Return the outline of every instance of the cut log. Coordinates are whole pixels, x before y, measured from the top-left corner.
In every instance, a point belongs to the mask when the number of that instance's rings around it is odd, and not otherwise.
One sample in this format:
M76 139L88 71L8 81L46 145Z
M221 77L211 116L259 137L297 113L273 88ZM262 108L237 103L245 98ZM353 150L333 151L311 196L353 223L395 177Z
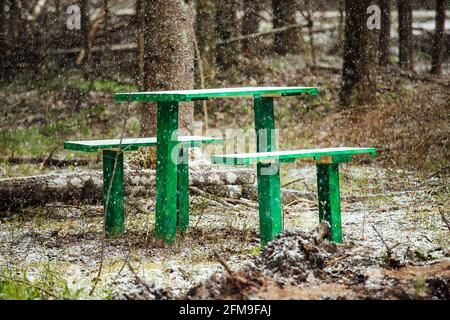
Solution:
M102 201L103 183L103 172L82 172L84 173L53 174L13 178L0 179L0 211L17 211L29 206L37 206L56 201L71 202L98 203ZM198 187L236 185L251 185L255 183L255 170L243 168L237 169L214 167L208 170L190 170L190 185ZM125 193L129 196L152 196L155 192L155 170L129 170L124 173Z

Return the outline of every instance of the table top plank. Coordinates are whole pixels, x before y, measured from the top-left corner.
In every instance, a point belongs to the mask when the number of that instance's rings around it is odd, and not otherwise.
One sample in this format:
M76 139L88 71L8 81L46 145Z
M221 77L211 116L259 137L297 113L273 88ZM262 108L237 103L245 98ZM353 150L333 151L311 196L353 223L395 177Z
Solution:
M341 147L335 148L305 149L299 150L250 153L235 154L213 155L210 160L214 164L247 165L256 162L261 162L273 160L284 161L288 161L305 158L311 158L320 159L320 157L335 156L349 156L359 154L369 154L372 156L376 156L376 148Z
M242 87L238 88L221 88L209 89L187 90L144 92L120 93L115 94L115 100L119 102L134 101L148 102L155 101L185 101L206 100L211 98L240 97L269 96L275 97L278 96L292 96L305 94L316 95L318 94L318 87Z
M101 149L113 149L118 148L128 150L134 150L141 147L150 147L158 145L156 137L152 137L148 138L126 138L122 139L122 142L118 139L93 140L77 141L64 141L64 149L87 152L96 152ZM178 142L186 144L192 147L202 145L200 144L215 143L219 143L223 142L223 138L219 138L200 136L178 136Z

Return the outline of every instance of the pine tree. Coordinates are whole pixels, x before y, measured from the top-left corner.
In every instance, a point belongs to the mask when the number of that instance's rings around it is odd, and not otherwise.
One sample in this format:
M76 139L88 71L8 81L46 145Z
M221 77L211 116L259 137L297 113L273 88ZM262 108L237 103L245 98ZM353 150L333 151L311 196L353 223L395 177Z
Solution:
M296 24L295 14L296 12L296 0L272 0L273 20L273 28L279 28L287 26ZM294 28L292 28L283 32L276 33L274 37L274 50L277 54L282 55L290 53L294 54L301 52L301 41L299 32Z
M399 30L399 63L400 67L413 70L414 66L413 36L412 29L412 5L410 0L398 0L398 8Z
M381 10L381 28L379 34L378 60L379 66L385 66L389 64L390 48L390 39L391 19L390 14L391 16L391 0L379 0L379 6Z
M145 91L192 89L194 85L194 50L193 46L194 14L193 2L188 0L183 1L177 0L154 0L145 2L145 8L144 75L143 83ZM156 134L156 108L145 105L141 111L143 127L142 132L147 136ZM191 104L181 104L179 110L179 129L190 130L193 120L193 108Z
M258 32L261 18L260 17L259 12L261 8L261 4L260 0L243 0L243 9L244 13L242 27L242 35L254 34ZM261 43L259 38L255 38L251 39L246 39L242 41L242 49L243 53L250 57L259 55L261 48Z
M367 18L366 11L371 1L369 0L345 0L345 7L346 14L345 25L345 32L344 55L342 85L340 94L342 104L347 105L352 101L352 96L356 95L357 101L361 103L365 102L369 102L372 97L373 80L371 76L372 68L371 63L372 59L371 36L370 31L367 27Z
M445 0L436 0L436 28L434 38L432 53L432 62L431 73L436 74L441 74L442 70L442 65L444 49L444 40L445 14L446 5Z

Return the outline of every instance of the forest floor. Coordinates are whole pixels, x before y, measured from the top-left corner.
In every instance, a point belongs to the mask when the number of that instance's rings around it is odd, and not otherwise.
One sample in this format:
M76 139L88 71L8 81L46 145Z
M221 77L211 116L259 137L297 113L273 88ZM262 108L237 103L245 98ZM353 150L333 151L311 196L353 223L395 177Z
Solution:
M126 232L123 236L102 242L102 206L81 205L71 206L59 203L53 203L37 208L30 208L8 218L2 218L0 225L0 266L14 273L26 273L30 280L48 276L48 270L66 281L71 291L83 298L89 298L89 291L96 279L101 260L103 265L100 281L92 297L128 299L153 298L175 298L184 296L194 286L207 280L216 273L223 274L223 267L216 254L234 271L255 269L246 267L261 255L258 237L258 211L241 206L227 207L211 203L209 199L197 196L191 199L191 229L171 247L161 248L153 240L154 214L154 200L140 199L133 203L142 209L128 208ZM245 297L243 291L249 297L272 298L309 298L449 298L450 272L450 253L449 230L442 217L448 210L448 193L449 179L432 178L422 181L415 173L398 170L389 170L367 165L347 165L342 169L342 212L345 245L338 245L339 250L327 253L324 262L337 260L326 278L308 276L308 272L322 270L315 265L309 265L304 279L294 270L301 265L279 256L278 264L290 272L273 271L264 273L264 282L254 282L255 275L242 272L253 282L239 291L220 291L222 280L217 280L216 289L209 280L209 295L201 290L190 291L191 298L204 298ZM317 206L314 200L315 170L313 166L293 166L285 173L285 181L301 179L294 188L308 190L310 196L296 199L296 203L284 205L285 230L302 230L311 237L318 225ZM285 255L286 248L294 252L300 250L295 246L283 244L271 250L276 254ZM404 287L396 287L395 294L389 291L395 281L391 279L405 280ZM373 285L372 289L361 294L361 282L365 286ZM359 287L350 285L360 276ZM340 277L346 272L347 277Z
M132 299L199 298L329 298L333 299L370 298L402 299L411 298L429 298L450 299L449 176L450 97L447 78L399 74L396 70L380 70L376 85L376 97L372 104L345 108L339 107L340 72L335 70L340 61L332 56L322 55L317 63L322 67L310 67L299 57L265 58L260 64L243 58L239 70L239 85L298 85L319 86L322 92L316 97L277 99L276 119L280 132L280 148L344 146L372 146L377 148L379 156L342 166L341 174L344 245L335 246L312 238L318 225L316 193L315 169L312 165L288 164L282 168L282 184L303 192L306 196L284 203L283 215L286 234L262 251L258 242L258 209L240 205L224 206L201 196L191 196L191 229L171 247L161 248L153 241L154 199L132 199L133 205L127 206L126 234L102 241L103 205L51 203L41 207L30 207L14 213L0 212L0 289L9 286L12 293L23 282L32 286L37 297L52 298L59 297ZM104 79L84 80L76 70L70 70L64 78L50 77L29 82L25 76L0 89L0 141L2 152L0 163L0 178L60 172L71 172L102 168L97 155L84 155L62 150L62 141L69 139L110 138L119 136L124 108L111 101L113 92L135 90L135 86ZM216 129L200 133L226 136L225 129L236 128L253 132L253 116L250 100L219 100L208 103L208 127ZM138 136L140 128L137 108L133 106L128 117L125 136ZM57 164L62 159L89 161L87 166ZM196 105L196 121L204 120L200 105ZM56 165L40 165L50 155ZM223 88L231 83L219 82L210 85ZM89 291L98 280L98 285L91 296ZM30 291L24 288L23 297L29 297ZM227 273L224 266L233 272Z

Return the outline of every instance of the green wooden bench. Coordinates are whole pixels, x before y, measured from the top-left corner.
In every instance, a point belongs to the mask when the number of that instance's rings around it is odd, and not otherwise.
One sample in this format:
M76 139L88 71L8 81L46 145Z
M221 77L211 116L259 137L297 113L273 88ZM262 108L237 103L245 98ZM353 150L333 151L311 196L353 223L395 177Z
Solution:
M354 155L367 154L376 156L376 148L357 148L342 147L338 148L331 148L304 150L262 152L239 154L217 155L212 156L211 161L215 164L240 165L249 165L257 162L258 191L261 241L263 245L272 240L277 235L283 231L282 221L281 194L279 172L279 164L298 160L316 163L317 170L317 180L319 215L319 221L325 220L329 222L331 227L331 240L338 243L342 243L342 235L339 178L339 163L346 162L352 162Z
M151 147L157 145L157 139L153 137L151 138L135 138L103 140L73 141L68 141L64 142L64 149L86 152L103 152L103 198L105 214L105 228L108 233L112 235L122 234L124 230L125 215L124 202L123 152L128 151L134 151L144 147ZM176 165L177 167L177 227L182 233L187 230L189 223L189 194L188 185L189 181L188 162L188 148L201 146L202 144L219 143L224 139L218 138L195 136L179 136L175 142L179 148L179 157Z

